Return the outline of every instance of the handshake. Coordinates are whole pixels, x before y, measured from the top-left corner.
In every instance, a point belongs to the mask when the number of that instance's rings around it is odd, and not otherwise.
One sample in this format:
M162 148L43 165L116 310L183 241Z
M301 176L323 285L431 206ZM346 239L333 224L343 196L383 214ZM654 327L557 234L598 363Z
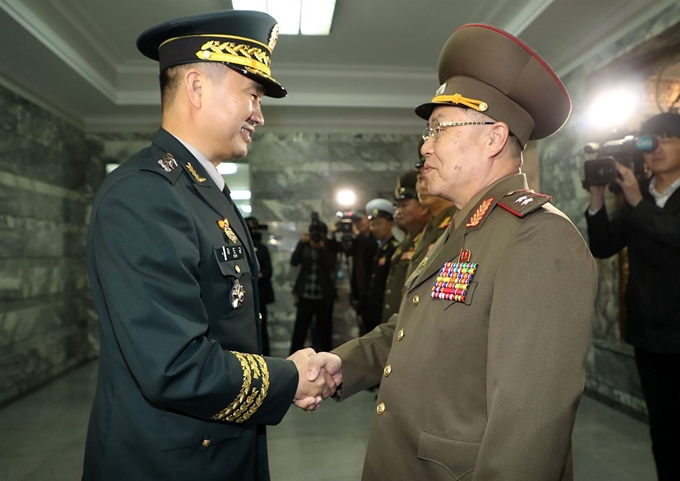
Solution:
M337 355L326 352L316 353L311 347L297 351L286 359L293 361L297 368L299 376L299 380L293 404L304 410L310 412L316 409L324 399L334 394L337 388L342 382L342 362Z

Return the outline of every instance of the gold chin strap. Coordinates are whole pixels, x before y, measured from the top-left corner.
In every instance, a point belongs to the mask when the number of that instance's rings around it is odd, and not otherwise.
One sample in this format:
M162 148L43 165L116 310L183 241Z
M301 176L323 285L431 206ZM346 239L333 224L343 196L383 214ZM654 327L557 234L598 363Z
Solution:
M438 95L434 97L431 101L431 103L450 103L465 106L480 112L484 112L488 109L488 105L486 102L479 100L463 97L461 94L457 93L452 95Z

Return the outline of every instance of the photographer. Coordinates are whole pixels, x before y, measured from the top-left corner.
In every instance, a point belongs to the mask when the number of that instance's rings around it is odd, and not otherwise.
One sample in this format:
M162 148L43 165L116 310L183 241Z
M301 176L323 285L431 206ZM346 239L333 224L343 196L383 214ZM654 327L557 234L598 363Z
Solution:
M328 229L313 213L309 231L303 234L292 255L290 262L292 266L301 266L293 290L293 294L296 298L297 311L291 343L291 352L295 352L303 347L313 317L316 323L317 345L313 346L316 351L327 351L332 349L332 310L336 294L335 289L336 243L327 239Z
M680 385L678 381L680 369L680 299L677 286L680 267L680 114L666 113L652 117L642 124L640 135L652 135L658 140L658 147L652 152L644 154L645 163L652 176L649 181L639 182L629 167L616 163L617 182L626 201L609 220L604 202L605 186L590 186L590 206L586 214L591 251L596 258L607 258L628 247L629 275L626 293L626 311L625 340L634 346L636 363L639 372L643 394L648 408L652 447L659 480L680 480L680 465L675 458L680 451Z

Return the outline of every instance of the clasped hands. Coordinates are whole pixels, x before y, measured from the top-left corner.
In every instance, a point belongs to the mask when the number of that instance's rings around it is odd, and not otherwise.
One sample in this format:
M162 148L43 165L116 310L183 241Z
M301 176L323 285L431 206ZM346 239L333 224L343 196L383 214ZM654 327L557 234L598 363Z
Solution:
M297 368L299 376L299 380L293 404L304 410L310 412L316 409L324 399L334 394L337 388L342 382L342 362L337 355L326 352L316 353L311 347L297 351L286 359L293 361Z

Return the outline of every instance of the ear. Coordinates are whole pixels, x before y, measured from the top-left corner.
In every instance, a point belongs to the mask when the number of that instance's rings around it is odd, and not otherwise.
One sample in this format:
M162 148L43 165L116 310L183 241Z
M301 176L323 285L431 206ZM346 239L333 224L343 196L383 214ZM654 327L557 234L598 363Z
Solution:
M201 70L194 68L189 68L186 72L183 78L184 84L183 83L190 104L197 110L201 108L204 100L203 96L207 87L208 78Z
M503 122L497 122L492 126L487 139L487 148L489 152L489 157L496 157L503 151L508 142L510 135L510 131L508 125Z

